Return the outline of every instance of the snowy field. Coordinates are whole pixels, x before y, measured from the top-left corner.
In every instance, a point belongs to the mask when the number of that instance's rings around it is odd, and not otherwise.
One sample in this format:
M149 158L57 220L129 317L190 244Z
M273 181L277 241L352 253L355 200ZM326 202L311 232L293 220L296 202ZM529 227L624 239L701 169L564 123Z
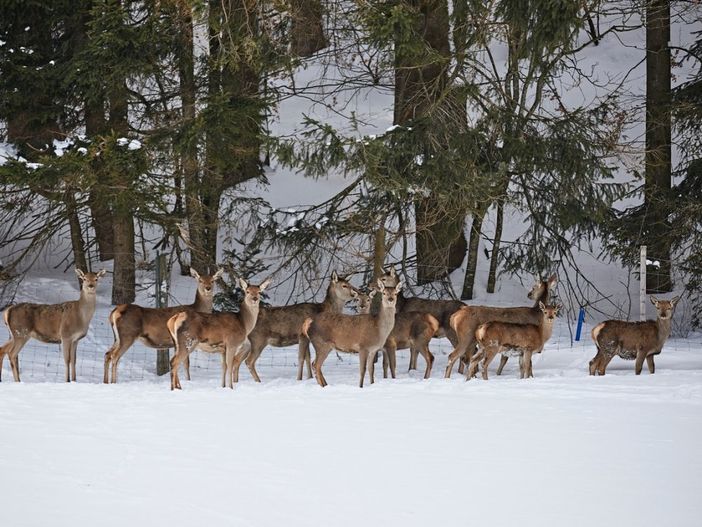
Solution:
M330 386L322 390L313 380L295 382L296 349L266 349L258 364L263 383L254 384L244 366L240 382L233 391L219 387L219 359L198 354L193 366L193 380L180 392L170 392L167 378L153 375L154 352L136 345L121 362L122 384L101 385L103 348L86 338L79 347L78 384L60 383L63 365L55 345L28 347L20 356L24 382L14 383L6 360L0 389L0 523L10 526L79 525L230 525L234 526L393 525L540 525L694 526L702 522L702 462L698 454L702 427L702 337L672 340L657 360L657 374L634 376L633 363L614 358L605 377L588 377L586 364L595 352L589 338L571 347L568 329L561 320L543 355L534 359L534 380L518 380L516 359L511 360L502 376L487 380L441 379L451 345L440 339L432 345L438 360L431 379L425 382L417 372L407 373L407 352L398 353L398 380L377 379L374 385L358 389L358 360L345 354L341 363L332 353L324 367Z

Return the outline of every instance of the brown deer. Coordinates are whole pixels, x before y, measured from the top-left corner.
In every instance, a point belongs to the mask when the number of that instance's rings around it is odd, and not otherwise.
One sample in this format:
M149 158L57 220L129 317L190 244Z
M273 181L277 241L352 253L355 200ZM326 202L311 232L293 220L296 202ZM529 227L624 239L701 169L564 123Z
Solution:
M259 315L255 328L248 337L252 349L246 358L246 364L252 376L256 382L261 382L255 367L257 361L266 345L277 347L289 346L298 343L300 352L297 379L302 381L303 363L307 365L308 378L312 377L310 362L309 341L302 331L302 326L305 320L321 312L342 313L345 303L356 298L358 293L346 278L339 278L335 270L331 276L325 299L322 303L301 303L287 306L263 307L259 310Z
M257 286L248 284L244 279L240 278L239 283L245 294L238 313L221 312L217 313L200 313L190 310L182 312L168 319L167 326L177 349L171 360L171 390L181 389L178 373L179 364L195 349L211 353L220 353L222 357L222 387L233 388L233 383L238 381L238 369L248 352L247 337L255 326L259 311L260 296L270 283L270 278Z
M96 273L74 270L81 281L81 292L78 300L55 304L20 303L7 308L4 313L4 321L10 332L10 340L0 348L0 373L4 355L8 355L15 382L20 380L18 355L28 340L33 338L45 343L60 343L63 351L66 374L66 382L76 381L76 353L78 342L86 335L96 307L96 289L98 281L107 272L103 270Z
M510 352L519 354L520 360L520 378L533 377L531 357L535 353L540 353L543 349L545 343L551 336L558 310L558 306L546 306L540 302L539 306L542 314L540 324L531 324L500 322L490 322L480 325L476 331L476 339L478 343L478 352L471 357L466 379L473 377L477 370L479 363L482 358L482 377L487 381L489 364L498 353Z
M166 325L168 319L183 311L190 310L203 313L212 313L213 299L216 280L222 275L224 269L219 269L212 275L201 276L198 272L191 268L190 275L198 281L194 303L188 305L157 308L144 307L134 304L125 304L119 305L109 314L109 319L114 335L114 342L110 349L106 352L104 362L104 383L110 382L109 373L111 368L111 382L116 384L118 366L120 359L134 343L138 339L147 347L158 349L162 349L174 347L174 343ZM189 358L185 360L186 379L190 380Z
M447 337L451 344L455 347L458 341L457 336L454 330L450 325L450 317L459 309L466 305L458 300L434 299L429 299L417 297L405 297L401 292L397 299L397 313L414 312L427 313L433 316L439 323L439 328L434 337ZM380 278L386 287L393 287L398 283L399 279L394 268L390 267ZM416 360L413 368L416 368Z
M659 300L652 296L650 299L657 311L657 319L638 322L630 322L618 320L607 320L594 327L591 334L593 340L597 348L597 353L589 364L589 375L604 375L607 366L615 355L627 360L635 360L635 375L640 375L645 358L650 374L655 372L654 356L660 354L664 345L670 334L673 313L680 297L675 297L670 300Z
M528 294L528 298L535 301L534 307L514 307L504 308L484 306L464 306L451 317L450 323L458 337L458 342L454 350L449 356L448 362L445 373L445 378L449 378L456 361L465 357L469 361L475 350L476 344L475 332L480 325L493 321L522 324L540 324L542 313L538 303L548 304L550 300L550 294L557 281L557 277L553 275L546 280L538 280ZM503 355L497 374L501 374L508 357Z
M377 315L366 314L352 315L326 312L320 313L313 317L306 319L303 325L303 332L310 340L316 351L313 368L318 384L323 387L328 385L322 371L322 366L329 353L333 349L349 353L358 353L359 357L360 380L359 385L362 389L367 366L369 370L370 383L374 383L374 360L378 351L382 348L391 332L394 325L397 296L402 287L401 280L395 287L385 287L382 281L378 278L378 289L382 295L380 310Z
M434 357L429 348L429 343L439 328L439 322L429 313L408 312L395 314L395 322L392 330L383 347L383 377L387 379L387 372L389 366L392 378L396 378L396 350L410 349L410 361L409 370L416 369L417 356L421 354L425 360L426 364L424 379L429 379L434 361ZM370 314L372 299L376 293L375 289L366 294L360 294L357 308L359 314Z

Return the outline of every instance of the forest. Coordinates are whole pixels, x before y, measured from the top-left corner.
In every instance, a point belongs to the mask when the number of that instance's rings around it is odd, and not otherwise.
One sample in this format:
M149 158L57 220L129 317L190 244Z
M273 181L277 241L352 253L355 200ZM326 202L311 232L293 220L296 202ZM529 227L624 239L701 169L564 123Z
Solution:
M583 273L577 251L585 250L602 261L637 272L640 246L648 247L647 293L683 292L693 306L693 325L700 325L702 270L702 135L702 7L695 1L513 0L355 0L94 0L39 2L8 0L0 18L0 242L5 303L10 303L20 280L47 250L53 252L59 268L98 269L102 262L113 262L112 304L133 302L139 286L135 271L154 265L156 252L167 255L167 265L185 276L191 268L211 274L221 262L233 277L274 276L298 296L312 298L332 268L361 275L366 283L380 276L385 265L396 265L406 280L438 295L467 300L474 298L479 261L489 262L485 290L493 294L501 276L560 274L565 294L581 297ZM281 173L286 177L305 175L313 189L332 175L340 182L331 193L293 208L276 209L264 192L270 178ZM619 47L636 49L634 64L616 72L602 71L592 57ZM372 111L357 112L359 97ZM627 35L646 37L633 47Z

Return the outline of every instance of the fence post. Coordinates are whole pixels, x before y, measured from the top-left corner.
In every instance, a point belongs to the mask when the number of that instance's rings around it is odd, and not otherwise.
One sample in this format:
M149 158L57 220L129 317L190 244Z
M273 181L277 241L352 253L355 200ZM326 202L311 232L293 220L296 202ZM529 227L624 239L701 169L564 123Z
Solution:
M646 320L646 290L647 278L646 274L647 258L647 246L643 244L640 248L640 307L639 305L640 313L640 320L642 321Z
M165 258L165 254L157 252L155 264L155 287L156 307L167 307L168 301L168 291L164 289L163 285L167 285L167 272ZM168 349L157 349L157 358L156 371L159 376L166 374L170 371L170 359Z

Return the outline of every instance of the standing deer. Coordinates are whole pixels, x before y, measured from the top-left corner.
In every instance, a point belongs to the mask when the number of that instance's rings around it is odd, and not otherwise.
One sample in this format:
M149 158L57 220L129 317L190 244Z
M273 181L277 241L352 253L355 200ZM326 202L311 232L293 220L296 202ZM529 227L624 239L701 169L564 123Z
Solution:
M465 306L465 304L457 300L433 299L429 299L417 297L405 297L401 292L397 298L397 312L401 313L410 312L414 312L427 313L433 316L439 323L439 328L434 337L441 337L446 336L454 347L457 345L458 340L455 331L450 325L450 318L456 311ZM399 279L394 268L390 267L380 278L386 287L393 287L398 283ZM412 366L416 369L416 360Z
M534 307L514 307L504 308L484 306L464 306L451 317L450 323L458 337L458 342L454 350L449 356L448 362L445 373L445 378L449 378L456 361L466 356L469 361L475 350L476 344L475 332L480 325L493 321L522 324L540 324L542 312L539 306L540 303L548 304L550 300L550 293L555 286L558 278L553 275L546 280L538 280L528 294L528 298L535 301ZM503 356L497 374L501 374L509 356Z
M106 352L104 362L104 383L110 382L109 373L111 368L111 383L117 383L117 376L118 364L121 358L138 338L147 347L158 349L171 348L174 344L166 324L169 319L180 312L190 310L203 313L211 313L213 306L213 297L216 280L222 275L223 269L219 269L212 275L201 276L198 272L191 268L190 275L198 281L194 303L188 305L157 308L144 307L134 304L123 304L116 307L109 315L109 319L114 335L114 342L110 349ZM185 360L186 379L190 380L189 358Z
M512 352L520 355L520 378L533 377L532 364L531 360L532 354L542 352L545 343L551 336L553 327L558 310L558 306L546 306L540 302L539 307L542 313L540 324L526 324L502 322L489 322L481 325L476 331L476 337L479 347L478 352L471 357L468 372L466 379L471 379L475 374L482 358L482 378L488 380L488 367L493 358L499 353Z
M259 312L260 295L270 285L270 278L257 286L248 284L244 279L240 278L239 283L245 294L238 313L221 312L217 313L199 313L191 310L182 312L170 318L166 324L176 346L176 351L171 361L171 390L181 389L178 373L179 364L195 349L211 353L220 353L222 357L222 387L233 388L233 383L238 381L238 369L248 352L247 337L254 328Z
M308 378L312 377L310 362L309 341L302 331L302 326L305 320L323 312L336 313L342 313L345 303L356 298L358 294L356 290L349 282L347 278L339 278L335 270L331 276L325 299L322 303L301 303L287 306L267 307L261 308L255 328L248 337L252 348L246 359L246 364L252 376L256 382L260 382L260 378L256 371L255 364L266 345L278 347L288 346L298 343L299 347L298 368L297 380L302 380L303 362L307 365Z
M393 380L396 376L396 350L410 349L410 359L409 370L416 369L417 356L421 354L425 360L426 364L424 379L428 379L431 374L434 357L429 348L429 343L439 328L439 323L433 316L427 313L411 312L395 313L395 322L392 330L383 347L383 377L387 379L387 371L389 367ZM361 315L370 313L372 299L376 293L375 289L366 294L359 294L358 311Z
M589 364L589 375L604 375L607 366L615 355L627 360L635 360L635 375L640 375L645 358L650 374L655 372L654 356L661 353L663 347L670 334L673 313L680 297L675 297L670 300L659 300L652 296L650 300L657 310L657 319L638 322L630 322L618 320L609 320L601 323L594 327L591 334L593 340L597 348L597 353Z
M76 353L78 342L86 335L96 307L96 287L99 280L107 271L102 270L97 273L89 272L85 273L79 269L74 269L81 282L81 292L78 300L55 304L20 303L7 308L4 313L4 321L10 332L10 340L0 348L0 373L4 356L8 354L15 382L20 382L18 354L31 337L45 343L60 343L62 347L66 373L66 382L76 381Z
M306 319L303 325L303 332L309 339L314 346L316 352L313 367L316 380L321 387L328 385L322 371L322 366L326 358L333 348L343 352L359 354L360 378L359 385L362 389L367 366L369 370L370 383L374 383L374 360L377 353L384 345L393 328L395 319L395 308L398 294L402 287L401 280L395 287L385 287L382 281L378 278L378 289L382 295L382 299L379 313L375 315L368 314L348 315L338 313L322 312L311 318Z

